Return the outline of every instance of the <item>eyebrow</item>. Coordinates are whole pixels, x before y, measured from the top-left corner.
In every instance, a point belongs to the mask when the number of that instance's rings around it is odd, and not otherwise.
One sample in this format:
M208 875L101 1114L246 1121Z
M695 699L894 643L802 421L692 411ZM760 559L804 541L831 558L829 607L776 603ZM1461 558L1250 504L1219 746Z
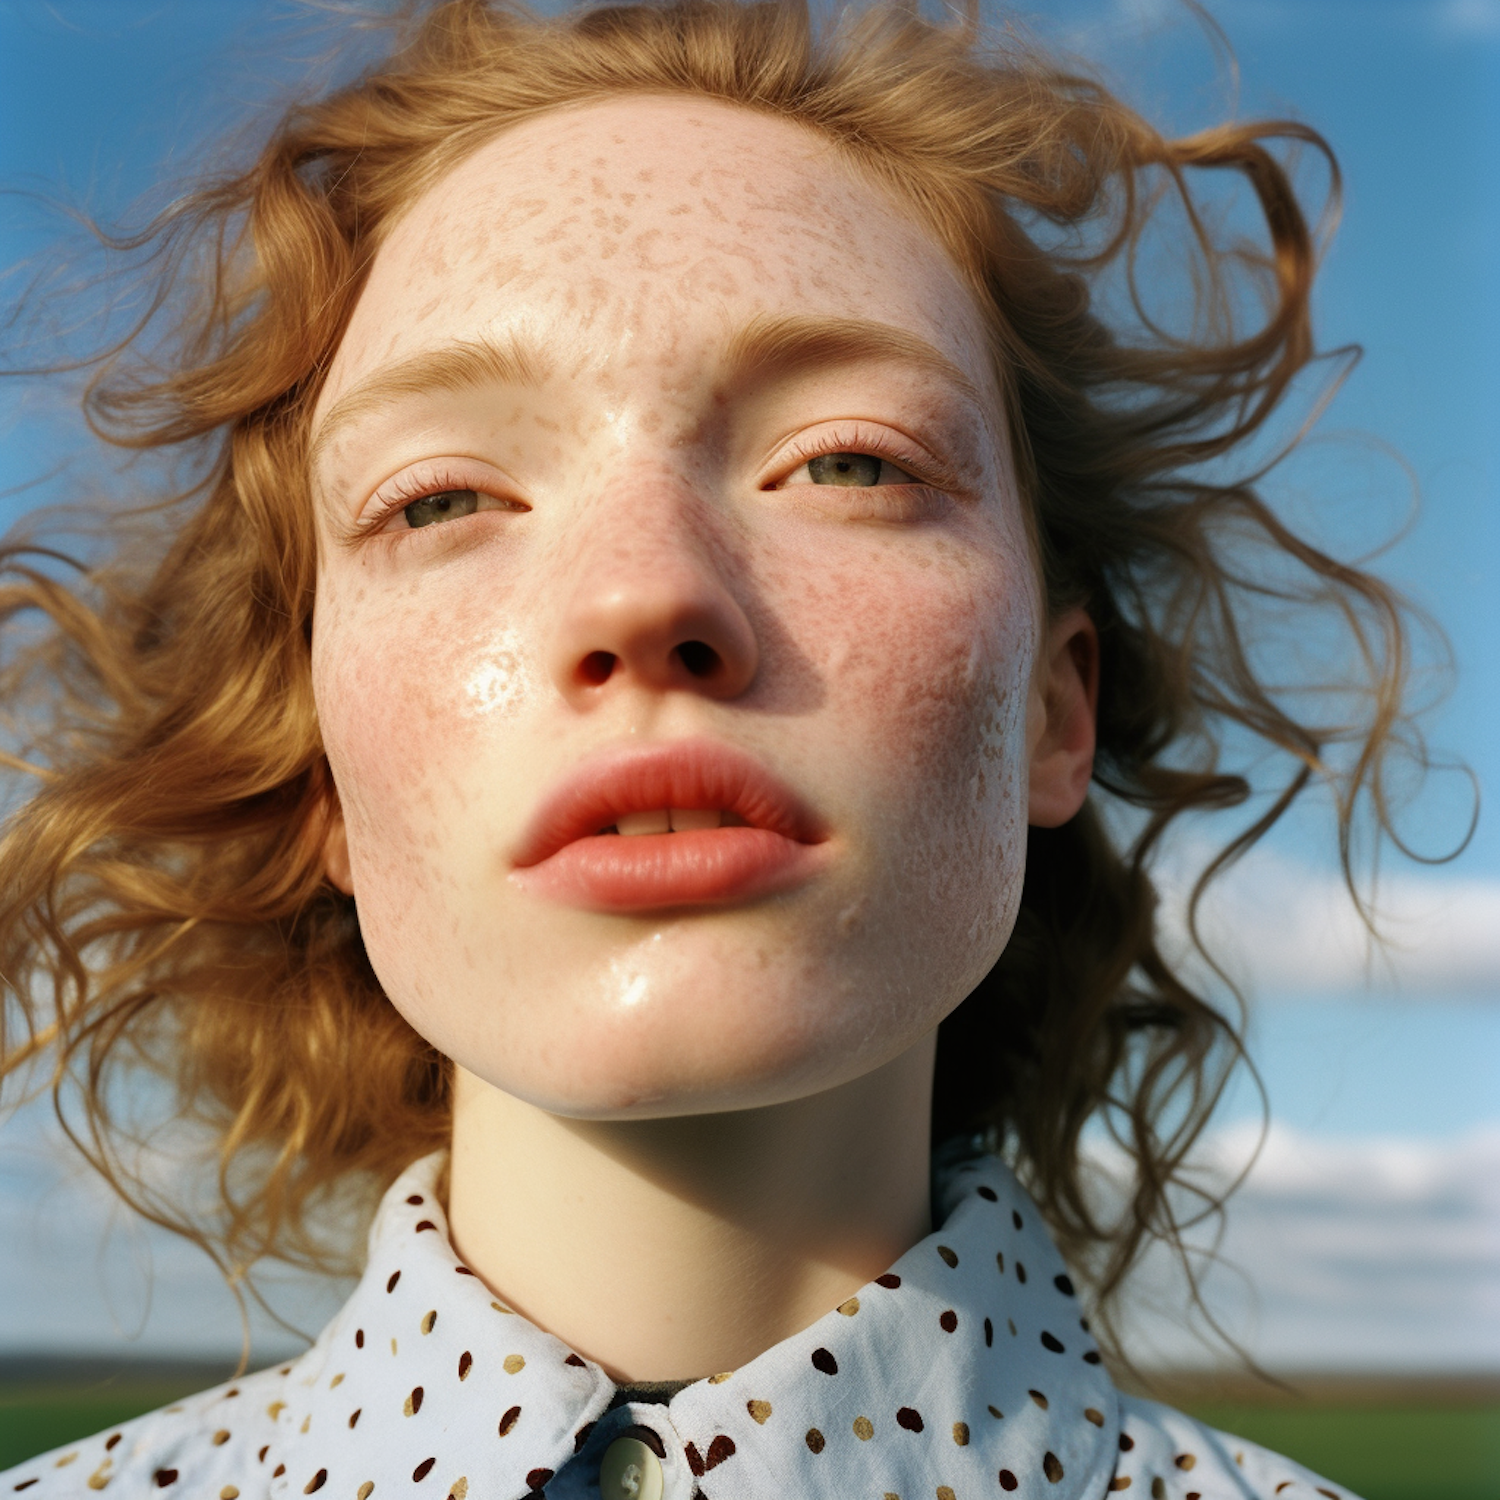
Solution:
M772 370L778 373L838 365L883 361L915 366L954 387L984 414L991 406L974 382L954 361L920 336L892 325L872 320L813 316L780 316L760 315L737 331L728 344L726 364L731 379L753 379Z
M752 381L765 375L876 361L894 362L921 369L953 387L985 417L991 407L970 377L951 359L920 336L888 324L866 319L759 315L737 330L728 341L722 365L731 384ZM457 340L417 354L376 371L337 400L321 422L309 448L309 468L314 471L337 435L354 423L402 399L442 391L456 393L494 384L538 387L551 367L539 345L512 333L500 339Z
M342 395L324 416L310 445L308 457L309 469L314 471L339 432L371 414L408 397L425 395L435 391L457 393L495 384L539 387L548 365L538 346L518 335L511 334L499 339L457 340L420 353L380 369Z

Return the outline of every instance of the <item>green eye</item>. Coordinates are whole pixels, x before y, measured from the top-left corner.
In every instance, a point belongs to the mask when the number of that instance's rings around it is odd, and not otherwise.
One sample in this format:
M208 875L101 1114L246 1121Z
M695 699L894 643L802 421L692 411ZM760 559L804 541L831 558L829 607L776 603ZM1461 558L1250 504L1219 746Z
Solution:
M471 514L477 510L479 502L478 493L470 488L444 491L420 498L404 507L403 512L411 529L441 521Z
M842 486L867 487L878 484L883 461L878 456L849 452L820 455L808 461L808 472L813 483Z

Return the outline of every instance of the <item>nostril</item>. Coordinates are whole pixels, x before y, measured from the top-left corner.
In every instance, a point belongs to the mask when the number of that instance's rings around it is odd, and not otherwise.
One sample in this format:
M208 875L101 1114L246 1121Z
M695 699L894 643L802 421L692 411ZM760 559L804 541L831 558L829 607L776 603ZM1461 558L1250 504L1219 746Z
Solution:
M598 686L606 682L612 674L617 659L614 654L604 651L593 651L584 658L579 669L580 675L587 684Z
M675 649L685 668L693 677L702 679L713 675L722 664L718 651L703 641L691 640L682 643Z

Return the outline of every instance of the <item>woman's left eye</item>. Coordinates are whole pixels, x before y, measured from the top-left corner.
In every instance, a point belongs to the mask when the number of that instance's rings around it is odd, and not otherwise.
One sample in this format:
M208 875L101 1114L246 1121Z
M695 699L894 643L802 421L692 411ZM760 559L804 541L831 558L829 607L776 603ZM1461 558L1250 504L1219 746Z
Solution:
M798 470L788 477L787 483L796 483L805 469L809 483L849 487L870 487L881 484L911 484L917 482L910 474L876 454L848 451L820 455L809 460Z

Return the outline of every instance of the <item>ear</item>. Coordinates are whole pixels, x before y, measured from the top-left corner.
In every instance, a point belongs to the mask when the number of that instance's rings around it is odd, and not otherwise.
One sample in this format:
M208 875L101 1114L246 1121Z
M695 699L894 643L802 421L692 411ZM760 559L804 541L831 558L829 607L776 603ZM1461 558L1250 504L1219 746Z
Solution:
M339 800L330 778L328 794L329 801L328 822L323 838L322 855L324 874L331 884L348 897L354 895L345 820Z
M1033 674L1028 712L1029 774L1028 822L1035 826L1056 828L1079 812L1089 788L1095 751L1099 660L1098 633L1090 617L1081 607L1067 611L1050 623Z

